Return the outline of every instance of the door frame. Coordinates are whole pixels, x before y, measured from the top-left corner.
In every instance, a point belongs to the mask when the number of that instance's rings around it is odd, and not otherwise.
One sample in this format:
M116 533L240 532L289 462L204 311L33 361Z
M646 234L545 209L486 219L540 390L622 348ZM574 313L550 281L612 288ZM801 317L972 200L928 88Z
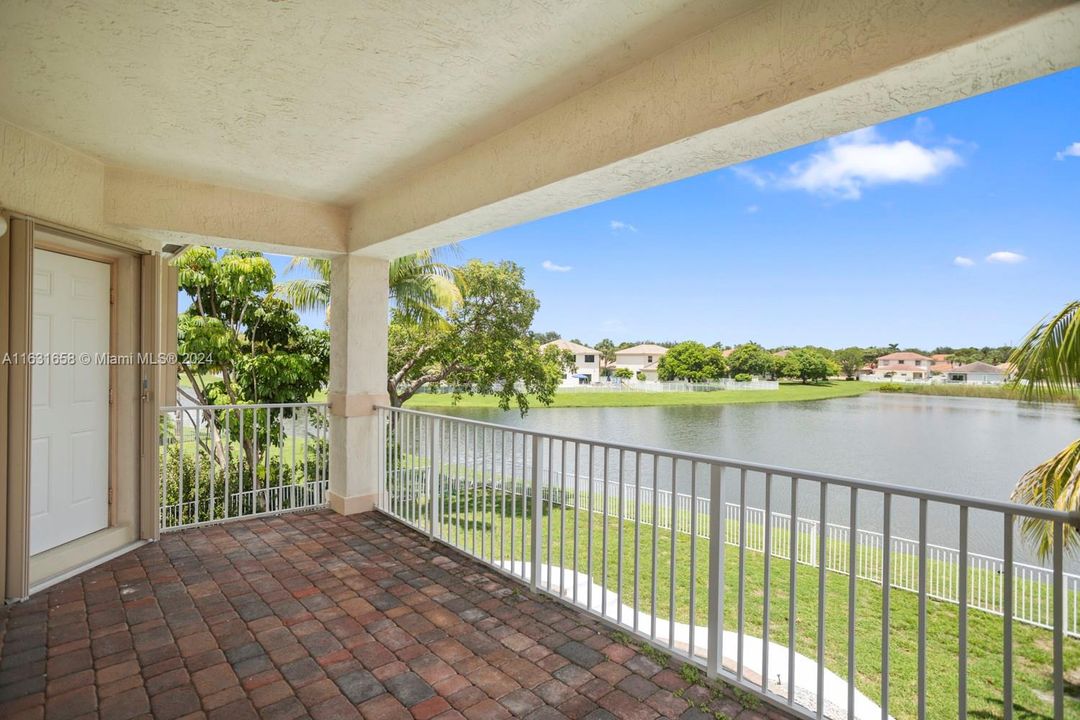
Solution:
M10 212L8 234L0 247L0 284L8 287L0 290L0 353L31 353L31 327L33 292L33 250L40 249L110 264L110 353L161 353L169 336L161 334L161 256L125 243ZM157 418L159 373L156 364L135 362L135 366L110 365L109 440L109 528L59 546L64 549L108 531L117 531L107 542L113 542L121 530L135 542L157 539ZM18 600L28 598L32 585L29 541L31 366L24 364L0 366L0 585L0 598ZM63 577L91 566L109 556L83 557L76 551ZM120 308L120 295L126 294L135 307ZM123 347L117 344L120 332L126 333ZM42 230L60 241L41 237ZM122 474L124 488L118 487Z

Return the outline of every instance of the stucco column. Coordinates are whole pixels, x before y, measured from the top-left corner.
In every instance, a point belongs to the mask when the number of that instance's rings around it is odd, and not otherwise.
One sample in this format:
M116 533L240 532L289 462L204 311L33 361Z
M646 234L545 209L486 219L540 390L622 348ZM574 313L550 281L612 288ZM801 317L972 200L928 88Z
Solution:
M332 260L330 321L331 356L328 400L330 404L330 485L329 502L332 509L341 514L352 514L372 509L377 495L377 475L380 446L374 406L387 403L388 262L382 259L356 255L339 255Z

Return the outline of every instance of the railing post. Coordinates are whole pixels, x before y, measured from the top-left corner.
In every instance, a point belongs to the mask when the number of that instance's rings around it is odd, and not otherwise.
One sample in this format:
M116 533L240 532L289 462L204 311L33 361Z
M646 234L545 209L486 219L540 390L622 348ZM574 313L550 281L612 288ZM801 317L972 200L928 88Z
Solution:
M530 577L531 587L534 592L538 589L538 582L541 554L540 536L541 532L541 517L538 511L538 502L542 506L540 502L540 476L541 438L537 435L532 435L530 463L532 500L530 504L532 535Z
M440 487L438 476L440 469L437 459L436 418L428 418L428 478L429 482L428 499L428 530L429 540L434 540L436 536L440 534L438 512L439 505L438 498Z
M709 678L717 678L722 667L723 657L725 558L724 553L726 534L726 507L723 500L722 485L723 466L712 464L710 468L709 523L708 629L707 642L707 673ZM696 538L692 538L691 542L697 542ZM696 512L697 508L692 508L692 512Z

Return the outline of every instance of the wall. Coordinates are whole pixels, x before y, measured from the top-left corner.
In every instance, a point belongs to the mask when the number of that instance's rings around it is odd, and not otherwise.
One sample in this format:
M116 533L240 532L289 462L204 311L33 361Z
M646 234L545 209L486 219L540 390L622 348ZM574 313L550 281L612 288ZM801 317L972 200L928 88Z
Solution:
M115 352L125 354L145 349L148 335L140 317L146 304L144 280L158 293L157 274L167 274L157 264L154 277L146 278L141 261L158 243L104 221L104 167L100 162L0 121L0 207L10 219L11 229L0 254L0 355L9 351L30 350L30 333L32 248L35 241L73 248L86 254L110 259L116 263L116 312L113 322ZM109 528L29 559L27 552L29 467L28 442L30 376L23 368L7 366L0 373L0 405L3 409L0 431L0 541L0 597L24 597L32 585L129 544L144 534L146 515L152 514L152 486L144 483L155 475L139 464L148 431L143 422L144 413L156 417L157 392L147 404L141 400L141 377L148 369L135 366L116 366L113 373L112 480L114 493ZM163 320L151 312L146 321L156 334ZM153 308L170 306L156 298ZM165 335L161 342L176 342Z

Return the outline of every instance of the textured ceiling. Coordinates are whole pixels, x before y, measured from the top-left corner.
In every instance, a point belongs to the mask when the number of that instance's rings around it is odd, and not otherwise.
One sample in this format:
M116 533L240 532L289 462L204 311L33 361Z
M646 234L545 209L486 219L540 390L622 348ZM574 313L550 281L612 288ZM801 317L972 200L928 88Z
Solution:
M323 0L319 2L232 0L161 0L135 3L124 0L0 0L0 117L110 163L195 180L347 205L414 170L444 159L745 10L753 0L642 0L513 0L418 1L414 0Z

